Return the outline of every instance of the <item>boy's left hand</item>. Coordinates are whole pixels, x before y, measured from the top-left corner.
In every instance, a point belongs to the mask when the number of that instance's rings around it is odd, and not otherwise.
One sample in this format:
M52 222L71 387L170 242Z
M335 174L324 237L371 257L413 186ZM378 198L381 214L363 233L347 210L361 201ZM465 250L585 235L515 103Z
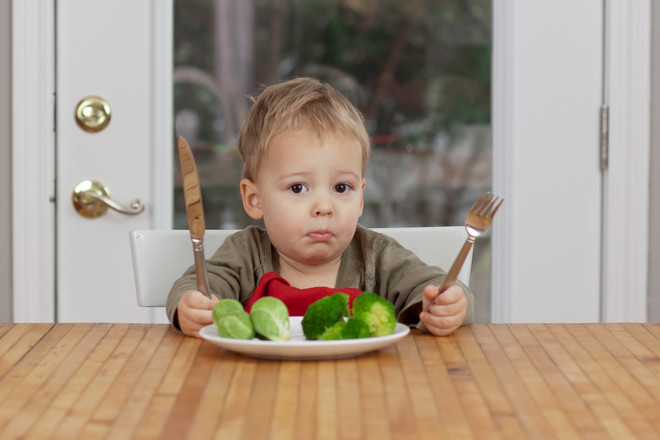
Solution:
M438 286L429 285L424 288L423 308L429 311L420 313L420 319L423 323L429 332L437 336L444 336L449 335L455 331L462 323L467 311L468 303L461 287L457 285L453 285L437 296ZM433 298L435 298L435 304L430 303Z

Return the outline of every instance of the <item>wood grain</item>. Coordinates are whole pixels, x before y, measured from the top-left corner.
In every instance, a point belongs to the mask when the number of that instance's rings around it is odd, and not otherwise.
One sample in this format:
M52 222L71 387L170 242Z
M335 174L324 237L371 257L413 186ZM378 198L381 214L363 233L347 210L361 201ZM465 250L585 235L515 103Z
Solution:
M461 328L452 336L440 338L415 330L397 344L358 357L324 361L296 361L255 359L221 349L207 342L182 336L166 325L82 324L0 324L0 438L4 438L277 439L481 439L514 438L547 439L657 438L660 433L660 325L627 323L595 324L477 324Z

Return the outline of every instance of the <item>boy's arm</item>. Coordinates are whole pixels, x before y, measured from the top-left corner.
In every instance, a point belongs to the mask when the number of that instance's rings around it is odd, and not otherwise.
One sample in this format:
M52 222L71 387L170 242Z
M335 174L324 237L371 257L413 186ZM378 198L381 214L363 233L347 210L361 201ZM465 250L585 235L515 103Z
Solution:
M390 237L368 230L359 237L362 258L365 262L365 280L367 290L372 290L384 296L394 304L398 322L410 325L419 325L424 295L424 289L428 286L440 286L446 275L446 271L436 266L429 266L419 259L413 252L406 248ZM472 293L466 285L458 281L455 285L460 287L467 303L465 309L465 315L460 325L473 323L474 309L474 298Z
M207 272L210 290L215 299L230 298L238 300L246 304L258 281L265 271L273 270L270 254L271 246L264 231L254 227L249 227L244 230L227 237L223 243L207 261ZM175 281L169 293L166 304L166 313L175 330L181 331L181 322L189 315L181 316L178 309L184 296L191 291L197 292L197 286L194 265L191 265L179 279Z
M197 286L194 266L189 267L179 279L175 281L169 293L166 304L166 312L169 320L175 330L186 333L186 328L190 328L190 321L212 323L205 317L199 316L201 311L207 310L210 317L211 304L215 305L220 298L230 298L241 300L241 285L248 288L253 282L245 275L245 271L230 264L217 253L207 261L207 274L212 298L210 299L197 290Z

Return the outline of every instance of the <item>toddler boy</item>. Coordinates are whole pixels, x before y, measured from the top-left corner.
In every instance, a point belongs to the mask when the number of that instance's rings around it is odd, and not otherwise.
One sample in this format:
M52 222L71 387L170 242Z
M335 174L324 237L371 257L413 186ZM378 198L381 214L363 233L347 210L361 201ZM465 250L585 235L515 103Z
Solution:
M338 291L372 291L390 300L394 305L398 321L410 325L421 325L435 335L449 335L460 326L472 322L473 296L465 285L459 283L446 290L422 313L422 306L435 297L445 274L441 268L426 265L410 251L391 238L358 225L364 203L365 171L369 156L370 146L362 115L345 97L328 85L310 78L298 78L267 87L250 108L239 134L238 147L244 162L240 191L245 211L252 219L263 219L265 229L251 226L229 237L207 262L210 290L216 296L209 298L197 291L193 266L174 284L167 299L167 314L174 327L186 334L199 337L199 330L212 322L212 309L219 298L234 298L247 305L254 292L263 294L266 282L286 286L289 310L303 309L318 295Z

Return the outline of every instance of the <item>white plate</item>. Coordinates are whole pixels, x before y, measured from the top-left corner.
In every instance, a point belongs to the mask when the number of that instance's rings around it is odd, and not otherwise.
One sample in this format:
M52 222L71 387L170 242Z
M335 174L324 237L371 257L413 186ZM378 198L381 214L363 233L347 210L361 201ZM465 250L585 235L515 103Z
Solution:
M386 336L344 340L322 341L306 340L302 330L301 321L303 317L290 317L291 340L283 342L267 341L258 339L246 340L226 338L218 336L216 328L214 324L203 327L200 331L201 337L223 348L255 357L275 359L312 360L341 358L355 356L391 345L408 334L410 330L405 324L397 323L393 334Z

